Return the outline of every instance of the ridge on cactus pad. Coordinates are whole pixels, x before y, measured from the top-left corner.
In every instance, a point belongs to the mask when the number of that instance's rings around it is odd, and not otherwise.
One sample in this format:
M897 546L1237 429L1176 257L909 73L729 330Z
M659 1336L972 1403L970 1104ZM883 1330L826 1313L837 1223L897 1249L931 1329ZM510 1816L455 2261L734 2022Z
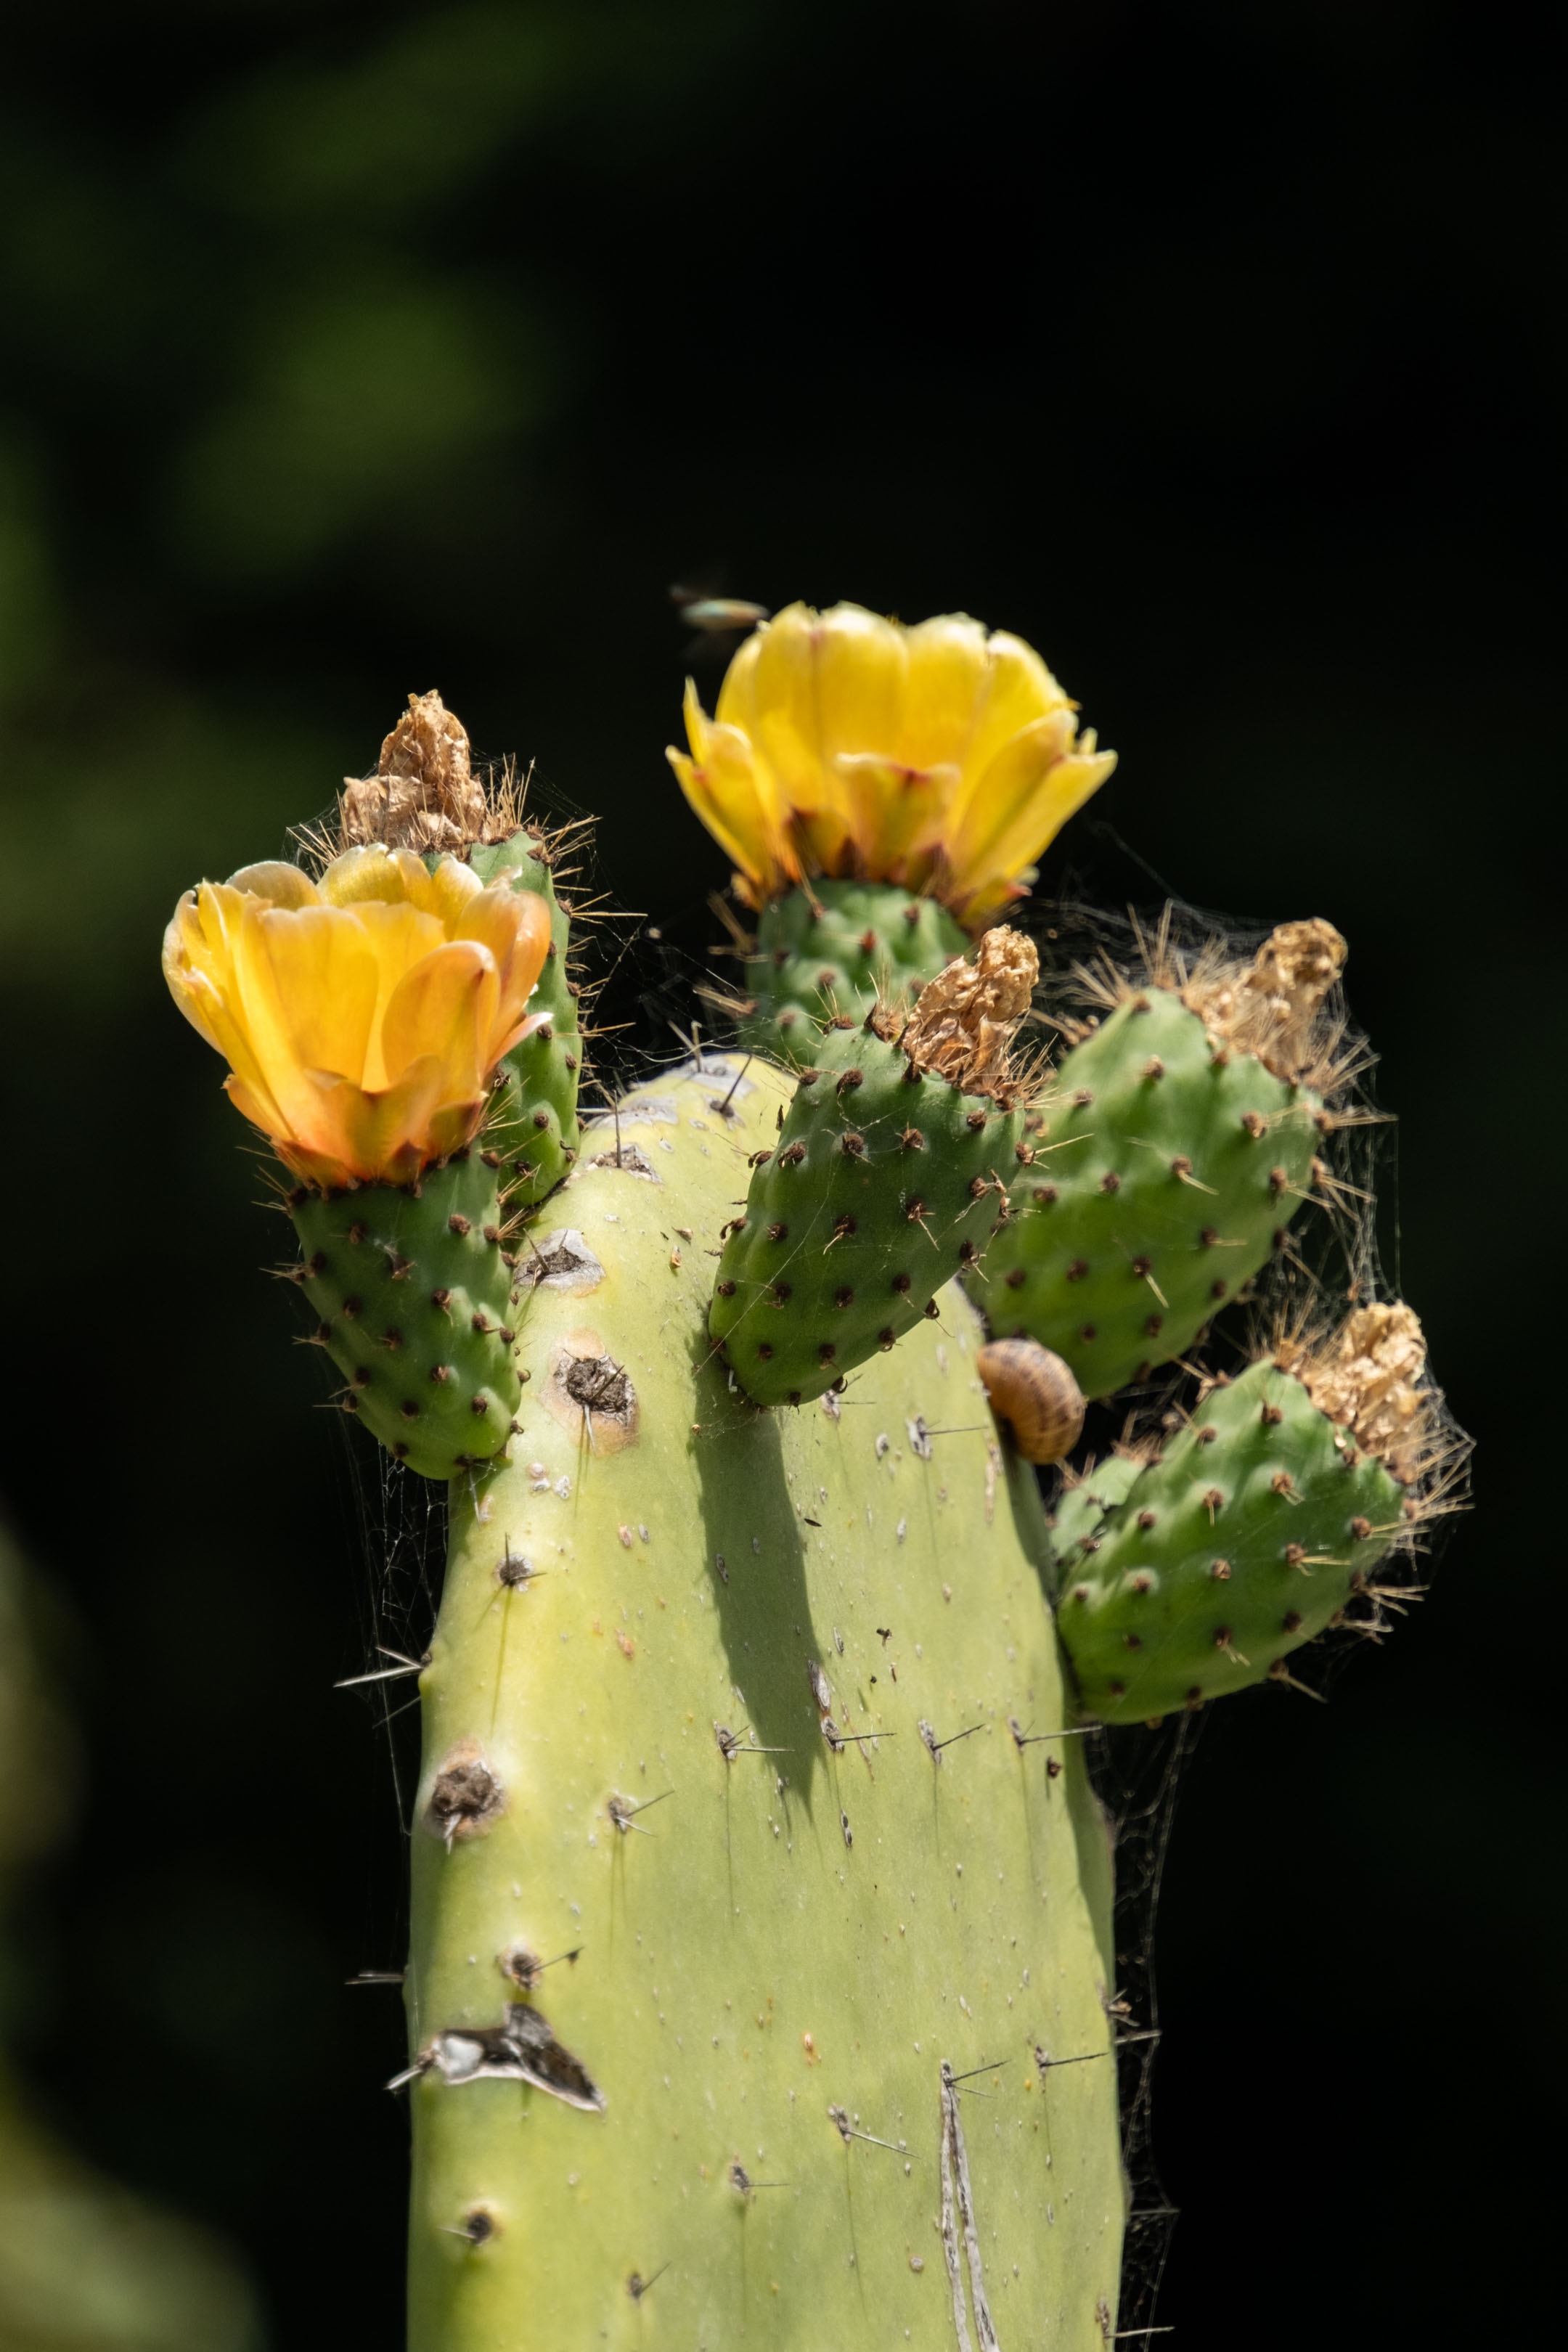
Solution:
M1282 926L1246 967L1206 959L1183 986L1119 984L1111 1010L1062 1060L1051 1097L1031 1120L1032 1164L1017 1172L1009 1192L1010 1216L986 1255L984 1303L994 1332L1032 1338L1065 1358L1089 1397L1105 1397L1174 1358L1272 1256L1314 1181L1324 1087L1332 1081L1333 1025L1319 1013L1344 958L1343 940L1323 922Z
M912 1014L882 1007L858 1027L832 1025L817 1041L816 1067L800 1071L777 1141L757 1156L742 1215L730 1223L710 1314L710 1329L744 1392L758 1405L797 1404L819 1394L934 1310L934 1292L961 1267L975 1264L992 1229L1021 1135L1020 1086L1008 1067L1008 1045L1029 1003L1038 963L1030 943L1001 928L984 936L973 966L959 959L928 986Z

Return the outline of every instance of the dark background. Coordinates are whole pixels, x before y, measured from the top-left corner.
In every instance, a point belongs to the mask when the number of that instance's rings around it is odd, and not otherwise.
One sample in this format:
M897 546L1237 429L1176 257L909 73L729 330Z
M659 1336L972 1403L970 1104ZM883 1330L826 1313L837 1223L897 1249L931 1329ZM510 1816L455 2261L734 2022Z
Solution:
M599 884L701 960L724 868L664 769L685 663L665 585L689 574L769 603L850 597L910 618L960 606L1032 639L1121 757L1120 774L1052 856L1112 901L1176 893L1250 918L1327 914L1352 940L1352 994L1402 1120L1386 1245L1479 1454L1479 1511L1447 1549L1431 1598L1384 1654L1358 1656L1323 1709L1263 1691L1215 1710L1185 1778L1161 1913L1156 2152L1181 2221L1157 2316L1207 2348L1510 2339L1556 2306L1563 1780L1554 1521L1539 1498L1561 1445L1554 1367L1564 1024L1560 860L1564 219L1562 17L1501 0L684 0L394 7L265 0L57 5L8 19L0 122L0 873L8 1382L0 1486L35 1559L75 1608L73 1683L90 1765L79 1833L34 1901L9 2006L26 2078L79 2146L238 2242L288 2352L399 2340L404 2118L378 2087L400 2050L395 1994L341 1990L347 1973L399 1959L398 1822L371 1710L329 1685L363 1664L367 1595L349 1459L282 1291L257 1271L283 1252L208 1055L168 1005L155 950L178 889L260 854L369 763L407 690L438 684L484 751L536 756L547 792L600 812Z

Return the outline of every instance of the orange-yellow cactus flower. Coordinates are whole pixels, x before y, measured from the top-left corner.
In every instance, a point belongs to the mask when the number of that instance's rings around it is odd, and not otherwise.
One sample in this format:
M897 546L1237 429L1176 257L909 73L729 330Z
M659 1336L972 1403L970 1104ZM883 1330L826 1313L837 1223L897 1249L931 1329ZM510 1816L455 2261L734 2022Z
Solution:
M812 873L890 880L938 898L975 931L1026 890L1035 859L1116 765L1090 731L1077 734L1074 705L1029 645L957 614L907 626L847 604L821 614L797 603L758 629L734 655L710 720L689 681L684 709L690 751L667 752L692 807L736 864L735 890L756 908Z
M444 856L432 873L414 853L374 845L350 849L315 880L285 862L259 863L182 897L164 937L163 971L178 1007L231 1066L225 1087L238 1108L270 1138L280 1159L303 1180L331 1190L356 1181L411 1183L424 1167L468 1143L481 1123L496 1064L541 1019L525 1012L550 945L549 914L540 896L498 883L487 888L467 865Z

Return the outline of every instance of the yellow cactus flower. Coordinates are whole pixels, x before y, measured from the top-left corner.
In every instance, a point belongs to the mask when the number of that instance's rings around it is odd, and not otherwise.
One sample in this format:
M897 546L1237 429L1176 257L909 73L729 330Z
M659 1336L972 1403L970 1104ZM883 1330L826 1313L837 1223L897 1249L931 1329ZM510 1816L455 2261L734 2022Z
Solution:
M231 1066L225 1087L238 1108L270 1138L280 1159L301 1178L331 1190L356 1181L410 1183L427 1164L466 1145L483 1120L490 1078L500 1059L547 1015L525 1014L550 945L549 914L541 898L501 882L486 888L468 866L444 856L432 874L414 854L376 845L350 849L316 880L284 862L259 863L182 897L163 939L163 972L179 1008Z
M1073 705L1036 652L1020 639L955 614L907 627L847 604L821 614L797 603L758 629L734 655L710 720L689 680L684 709L690 751L667 754L695 812L734 861L736 893L757 908L812 873L890 880L938 898L975 931L1026 889L1034 862L1067 820L1112 772L1116 755L1098 751L1092 730L1078 736Z

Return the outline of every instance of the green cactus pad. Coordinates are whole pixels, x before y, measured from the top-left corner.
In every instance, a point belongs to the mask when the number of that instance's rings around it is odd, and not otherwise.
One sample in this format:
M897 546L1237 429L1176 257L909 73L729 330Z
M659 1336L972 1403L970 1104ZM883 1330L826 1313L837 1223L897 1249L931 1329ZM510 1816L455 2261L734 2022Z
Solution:
M1114 1452L1079 1475L1072 1475L1065 1483L1049 1521L1054 1552L1058 1562L1067 1561L1069 1573L1079 1559L1079 1538L1099 1535L1102 1519L1122 1502L1143 1465L1133 1454Z
M735 1220L721 1257L709 1327L745 1393L760 1405L797 1404L816 1397L931 1313L936 1290L986 1247L1022 1131L1022 1118L933 1074L921 1074L901 1046L879 1036L868 1024L813 1035L814 1069L801 1075L776 1144L757 1156L742 1218Z
M501 1248L496 1155L475 1149L426 1171L416 1191L377 1185L326 1195L294 1192L289 1205L302 1253L297 1277L320 1320L316 1336L348 1383L341 1400L392 1454L426 1477L447 1479L504 1448L521 1394L514 1356L512 1270Z
M538 837L521 829L502 844L476 845L469 854L469 865L487 885L510 871L516 887L529 889L544 898L550 909L552 935L547 959L529 1010L549 1012L550 1023L521 1042L503 1062L486 1137L504 1157L513 1206L532 1207L555 1187L575 1160L580 1144L577 1103L582 1051L577 990L567 971L571 918L557 899L550 866L538 854Z
M1203 1400L1196 1415L1091 1526L1079 1531L1077 1511L1057 1512L1058 1622L1087 1716L1111 1723L1149 1719L1263 1680L1294 1650L1323 1631L1404 1527L1406 1491L1374 1454L1359 1453L1349 1433L1317 1408L1300 1379L1265 1359ZM1069 1496L1106 1490L1103 1472Z
M811 897L798 887L762 910L755 954L746 961L744 985L753 1008L740 1023L741 1040L750 1049L796 1066L813 1057L817 1024L837 1013L862 1017L881 996L917 995L921 985L972 944L963 928L935 899L913 896L900 885L820 879L813 883Z
M1268 1261L1311 1181L1319 1097L1273 1076L1256 1056L1215 1045L1201 1019L1173 992L1151 985L1121 1006L1061 1063L1055 1101L1037 1139L1033 1163L1010 1186L1011 1217L987 1251L984 1305L997 1335L1030 1337L1064 1357L1088 1397L1106 1396L1184 1352L1205 1324Z
M425 1755L412 1828L413 1915L407 2000L414 2147L409 2339L425 2352L647 2352L955 2349L955 2292L970 2343L1101 2352L1115 2320L1124 2204L1117 2118L1109 1843L1079 1740L1020 1748L1007 1718L1038 1735L1064 1727L1062 1666L1039 1577L1042 1525L1033 1472L996 1458L975 1381L976 1318L954 1285L942 1294L942 1314L838 1397L783 1419L746 1412L710 1352L699 1267L788 1090L773 1070L724 1071L668 1076L621 1107L623 1142L659 1166L659 1187L623 1165L579 1163L559 1203L592 1265L534 1286L521 1335L531 1371L528 1431L509 1465L453 1486L451 1555L422 1694ZM573 1403L571 1367L595 1353L625 1378L601 1408ZM920 1727L968 1736L933 1759Z

